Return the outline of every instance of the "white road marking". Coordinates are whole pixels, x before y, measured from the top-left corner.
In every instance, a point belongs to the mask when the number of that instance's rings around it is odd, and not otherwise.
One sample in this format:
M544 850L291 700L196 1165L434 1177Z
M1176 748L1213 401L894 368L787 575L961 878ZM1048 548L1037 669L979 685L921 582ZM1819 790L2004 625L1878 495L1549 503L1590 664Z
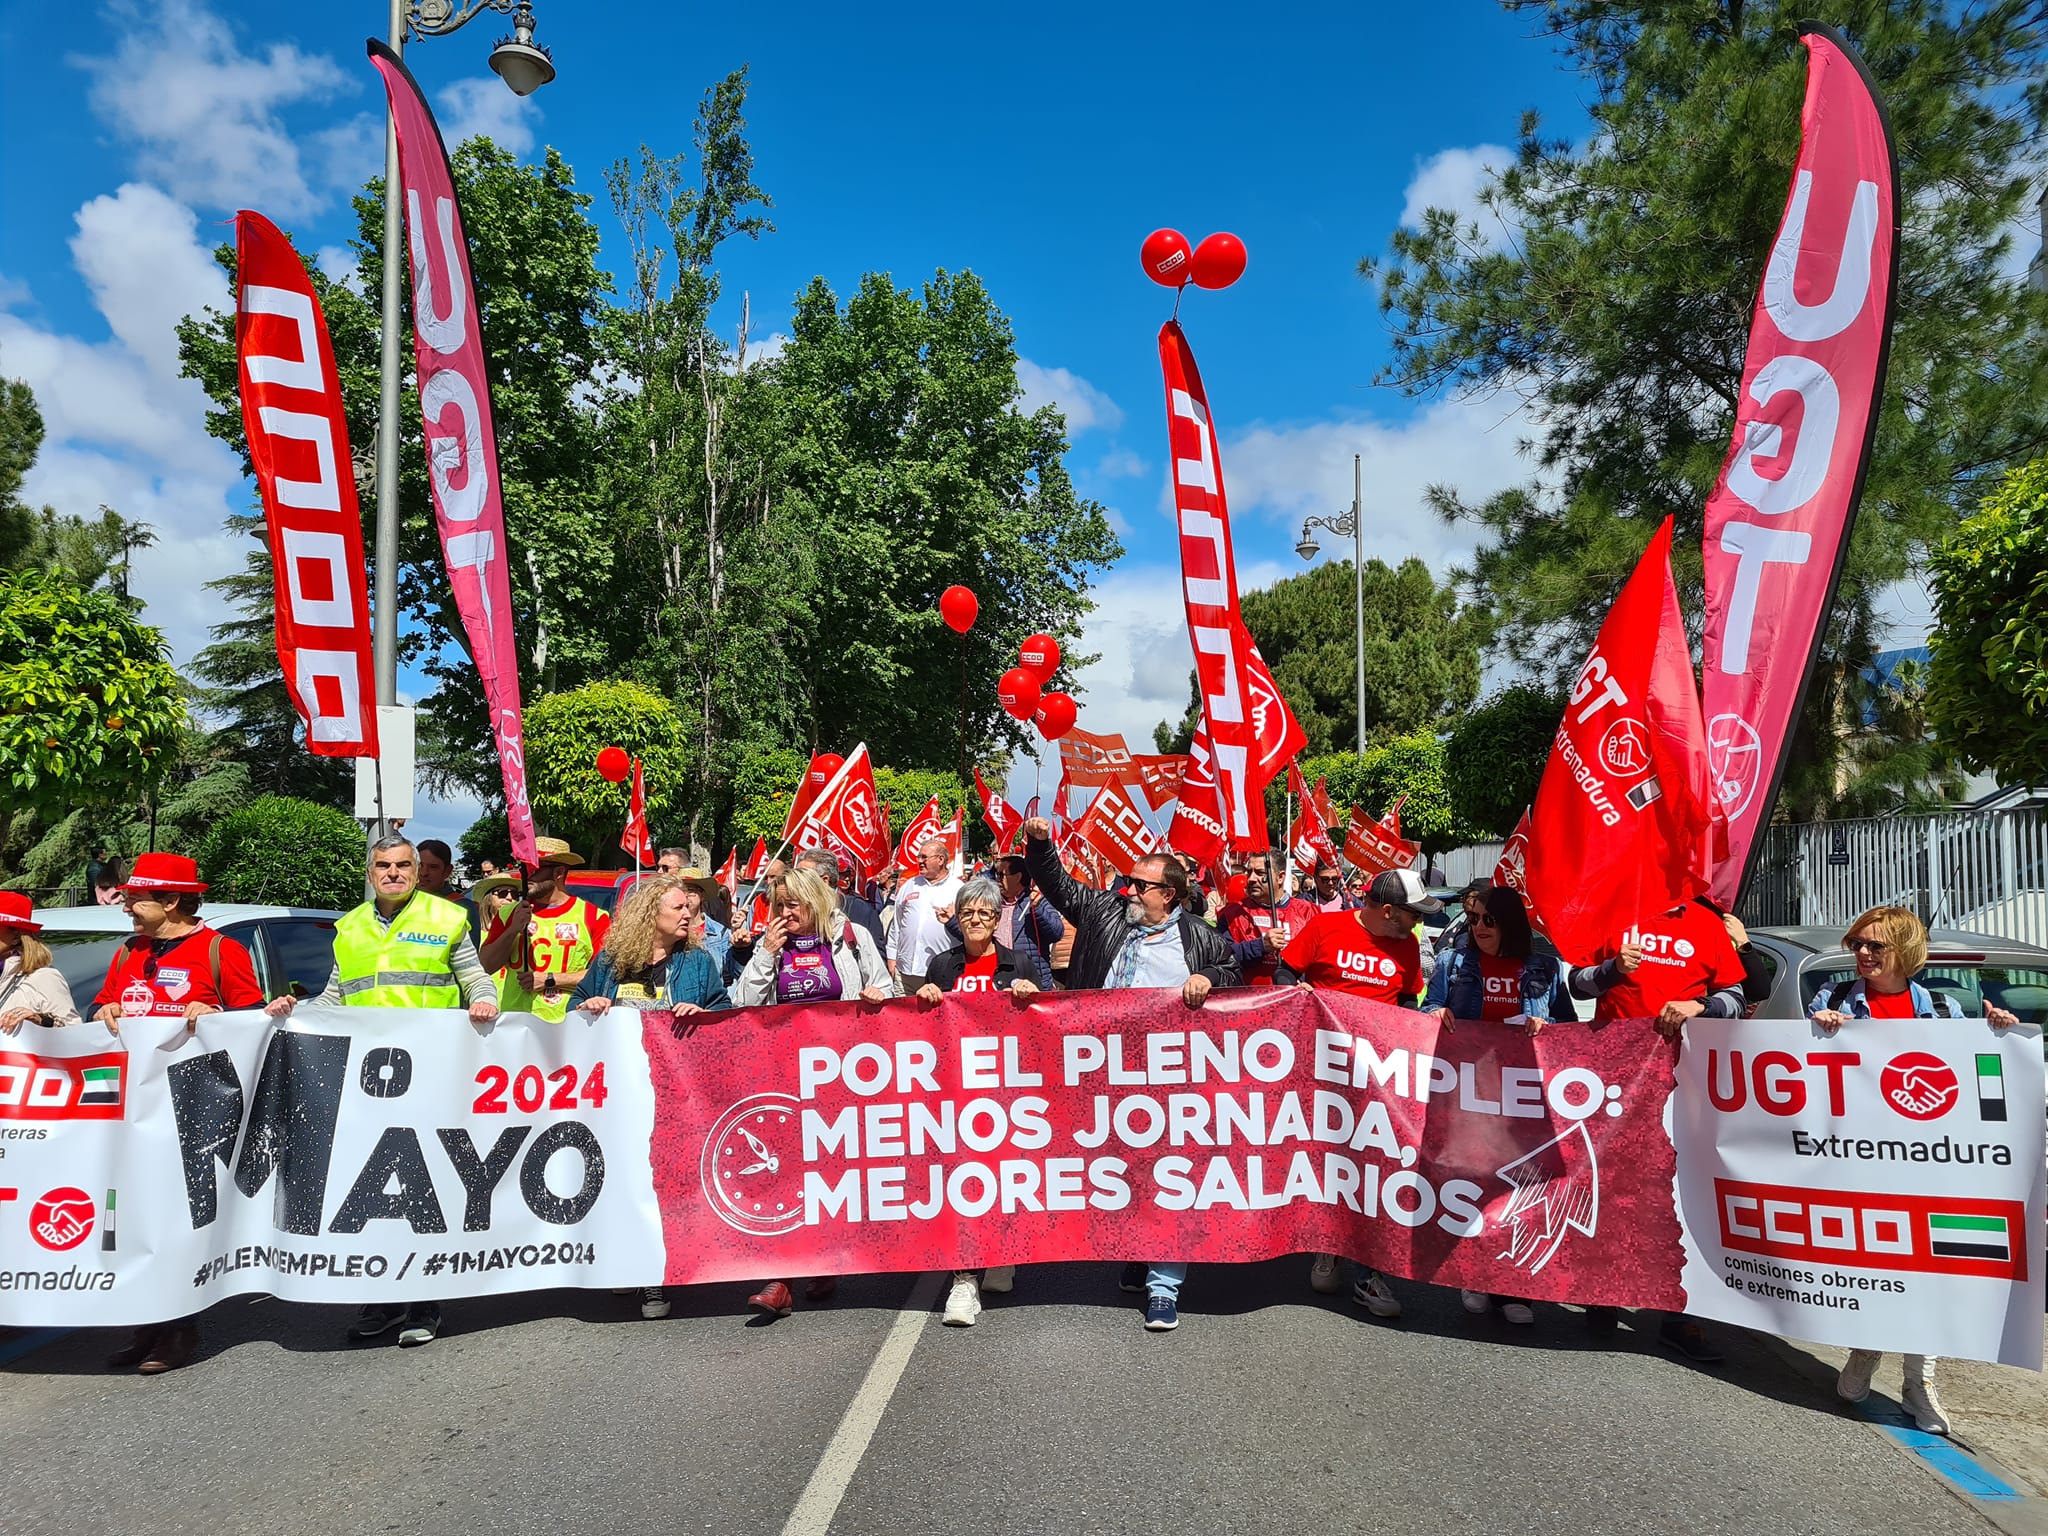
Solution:
M933 1308L944 1274L929 1271L917 1280L822 1455L783 1530L783 1536L824 1536L866 1451L907 1366Z

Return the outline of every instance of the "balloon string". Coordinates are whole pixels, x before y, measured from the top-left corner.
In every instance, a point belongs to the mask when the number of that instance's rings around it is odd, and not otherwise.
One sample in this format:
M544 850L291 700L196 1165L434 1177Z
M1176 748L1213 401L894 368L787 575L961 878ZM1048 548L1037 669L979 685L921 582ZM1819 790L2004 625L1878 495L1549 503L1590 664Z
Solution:
M1185 291L1186 284L1184 282L1175 289L1175 302L1172 317L1173 321L1177 321L1180 304Z

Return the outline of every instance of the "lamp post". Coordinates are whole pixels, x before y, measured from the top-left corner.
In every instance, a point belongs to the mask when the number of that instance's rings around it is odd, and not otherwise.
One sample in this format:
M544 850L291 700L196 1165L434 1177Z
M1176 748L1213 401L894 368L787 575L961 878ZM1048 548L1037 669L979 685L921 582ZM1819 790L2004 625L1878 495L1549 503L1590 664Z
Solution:
M396 125L387 105L381 342L381 378L375 458L376 524L374 547L374 658L378 705L396 705L397 589L399 513L398 450L401 387L400 316L400 270L405 258L400 204ZM530 0L470 0L458 10L453 0L390 0L390 48L401 56L407 39L452 34L485 10L512 15L513 35L499 41L488 61L515 94L524 97L553 79L556 72L548 51L533 42L534 16Z
M1320 550L1311 530L1320 527L1338 536L1351 536L1354 541L1354 573L1355 585L1357 749L1362 757L1367 745L1365 690L1363 574L1362 456L1354 455L1354 499L1349 513L1305 520L1296 552L1305 562L1313 560Z

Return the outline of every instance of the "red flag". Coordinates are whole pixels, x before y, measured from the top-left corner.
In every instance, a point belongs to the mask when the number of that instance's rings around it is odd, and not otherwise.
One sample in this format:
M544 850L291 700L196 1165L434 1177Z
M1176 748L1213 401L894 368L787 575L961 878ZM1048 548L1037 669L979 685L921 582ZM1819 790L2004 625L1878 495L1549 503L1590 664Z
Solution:
M716 881L725 891L729 900L736 899L739 879L737 846L735 846L716 873Z
M916 874L920 868L919 850L925 841L942 834L938 796L934 795L925 806L907 825L897 852L897 866L906 874Z
M1588 964L1632 924L1706 889L1710 875L1710 778L1702 717L1669 559L1673 523L1667 518L1614 603L1572 692L1530 815L1525 868L1530 896L1560 954L1573 965Z
M236 330L240 395L246 439L264 510L271 548L277 652L286 689L306 729L306 749L316 756L375 757L379 750L366 563L341 392L324 315L304 265L283 234L259 214L244 210L236 218L239 296Z
M749 858L742 877L749 882L760 880L764 872L768 854L764 838L757 838L756 844Z
M1069 730L1059 741L1063 781L1069 788L1100 788L1111 782L1125 779L1130 775L1133 758L1123 735L1099 735L1075 727Z
M814 755L796 789L786 818L781 841L792 841L812 803L838 772L844 761L836 754L823 753Z
M1897 176L1888 124L1862 62L1835 31L1806 22L1799 29L1809 57L1801 145L1787 205L1755 305L1730 450L1705 510L1703 688L1714 789L1728 822L1729 858L1713 873L1713 894L1725 906L1735 906L1759 834L1769 820L1795 717L1813 668L1820 630L1841 569L1878 419L1889 342L1898 222Z
M1112 782L1097 793L1077 827L1078 836L1091 846L1119 873L1128 873L1137 861L1159 850L1160 841L1120 783Z
M1379 825L1395 840L1402 840L1402 832L1400 812L1406 798L1405 793L1400 796L1380 819Z
M1528 895L1526 869L1529 841L1530 813L1526 808L1505 846L1491 878L1492 885L1508 887L1522 894L1526 906Z
M1218 788L1218 808L1229 847L1264 851L1267 839L1260 772L1266 761L1255 712L1250 663L1251 641L1241 622L1226 495L1211 412L1192 353L1178 322L1169 320L1158 335L1165 388L1185 605L1211 763Z
M1289 856L1296 868L1310 874L1320 861L1335 863L1337 856L1329 835L1329 827L1301 776L1297 765L1291 761L1287 765L1290 792L1300 802L1300 810L1290 826L1289 837Z
M527 782L507 542L487 370L466 238L444 144L420 87L395 52L372 38L368 51L386 86L395 132L409 243L416 368L432 500L448 578L483 691L500 764L513 856L530 869L538 860Z
M1133 754L1132 761L1138 783L1142 785L1150 803L1156 809L1180 797L1188 764L1186 754Z
M973 771L975 787L980 797L984 818L995 835L995 846L999 853L1008 853L1024 818L1002 797L991 792L984 782L977 766Z
M1261 790L1307 746L1307 735L1288 707L1256 644L1240 619L1236 631L1248 653L1247 674L1256 743L1256 753L1251 776L1254 789Z
M1215 865L1227 848L1220 793L1215 774L1206 730L1198 729L1192 742L1174 818L1169 827L1168 840L1172 847L1192 857L1201 866Z
M620 842L621 849L638 864L653 864L655 856L645 819L645 801L642 762L636 758L632 762L628 817Z
M1334 828L1337 822L1328 793L1327 776L1318 779L1311 798L1326 830Z
M793 842L800 849L821 847L845 852L861 869L863 878L872 878L886 866L889 851L880 836L879 799L867 750L864 743L847 756L804 813Z
M1371 877L1393 869L1412 867L1420 855L1419 845L1403 838L1399 832L1399 803L1386 816L1377 820L1367 818L1357 807L1352 809L1344 838L1344 859L1354 867Z
M964 860L964 808L956 807L951 819L937 832L947 846L949 867L956 874L960 873Z

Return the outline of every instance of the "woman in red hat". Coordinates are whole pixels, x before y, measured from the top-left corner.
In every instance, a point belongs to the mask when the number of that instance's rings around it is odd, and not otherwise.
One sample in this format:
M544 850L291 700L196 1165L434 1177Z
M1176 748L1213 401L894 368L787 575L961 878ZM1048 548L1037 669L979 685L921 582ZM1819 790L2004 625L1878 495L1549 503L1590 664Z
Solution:
M137 932L117 953L95 1001L96 1018L117 1033L123 1016L183 1017L190 1024L209 1012L262 1008L265 998L248 951L241 943L218 933L200 920L201 895L207 890L192 859L162 852L140 854L122 890L122 902Z
M36 936L41 930L28 897L20 893L0 891L0 1033L14 1035L25 1022L59 1027L81 1022L66 981L54 964L49 950Z

